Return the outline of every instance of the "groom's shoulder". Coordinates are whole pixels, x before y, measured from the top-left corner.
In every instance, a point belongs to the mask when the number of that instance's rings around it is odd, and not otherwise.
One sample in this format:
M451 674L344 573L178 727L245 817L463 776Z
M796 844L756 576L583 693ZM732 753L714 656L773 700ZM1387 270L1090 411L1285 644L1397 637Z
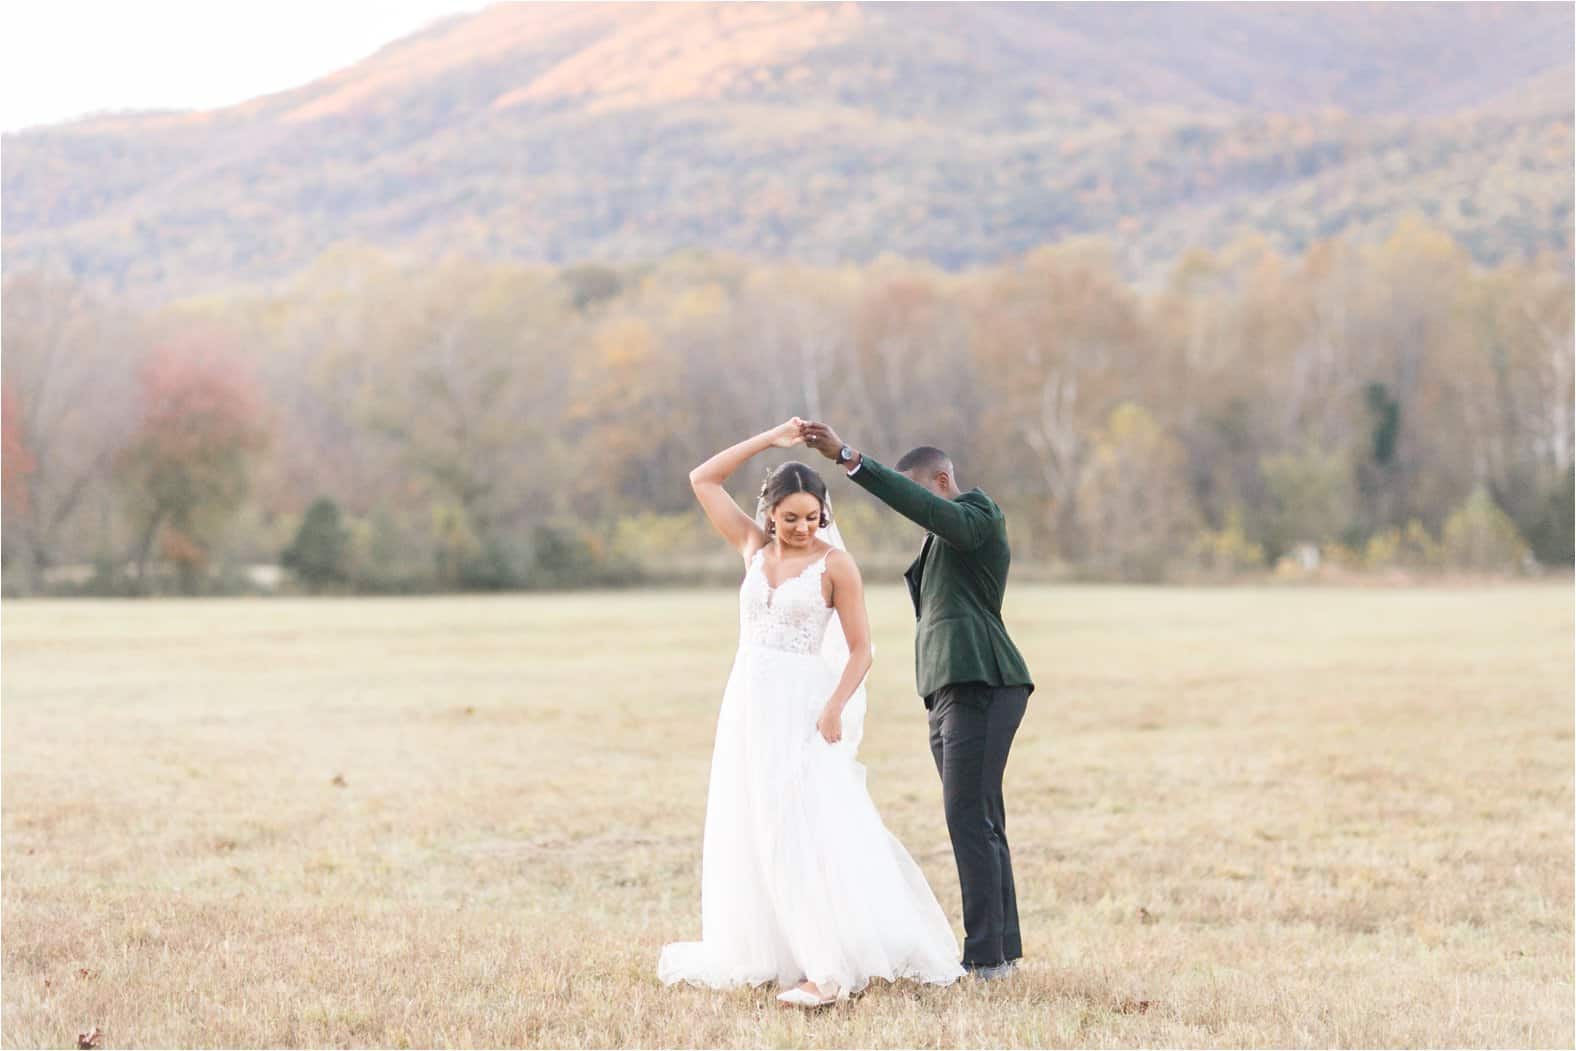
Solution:
M962 493L956 497L957 501L977 506L989 512L994 516L1002 516L1003 513L998 505L981 489L976 487Z

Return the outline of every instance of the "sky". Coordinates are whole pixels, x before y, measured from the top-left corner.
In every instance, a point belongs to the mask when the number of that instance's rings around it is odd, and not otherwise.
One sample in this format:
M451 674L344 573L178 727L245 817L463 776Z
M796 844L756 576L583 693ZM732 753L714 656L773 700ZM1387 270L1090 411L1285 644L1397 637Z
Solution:
M244 4L218 0L188 3L153 0L80 3L69 0L7 0L0 12L0 132L59 122L91 112L132 108L212 109L303 84L363 59L384 45L448 14L480 10L485 0L318 0L314 3L286 0Z

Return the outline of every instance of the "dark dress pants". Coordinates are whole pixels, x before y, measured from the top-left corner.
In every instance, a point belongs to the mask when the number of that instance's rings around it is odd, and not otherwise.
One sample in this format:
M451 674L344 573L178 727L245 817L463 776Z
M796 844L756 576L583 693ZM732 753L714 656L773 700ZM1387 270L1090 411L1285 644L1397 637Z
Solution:
M942 686L924 700L929 713L931 750L942 781L944 809L961 885L965 937L962 962L966 965L992 965L1019 958L1022 950L1010 853L1006 834L1002 780L1011 744L1025 711L1031 688L1026 686L997 687L981 683L959 683Z

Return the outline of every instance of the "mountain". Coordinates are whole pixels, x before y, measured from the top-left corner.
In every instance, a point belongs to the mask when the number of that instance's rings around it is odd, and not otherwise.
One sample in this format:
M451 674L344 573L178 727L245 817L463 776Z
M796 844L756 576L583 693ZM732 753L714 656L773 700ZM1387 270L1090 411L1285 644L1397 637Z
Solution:
M1143 277L1187 247L1219 247L1248 229L1291 251L1327 235L1375 236L1409 211L1431 216L1485 261L1571 249L1573 10L1570 4L1035 5L1031 4L505 4L438 22L314 83L215 111L114 113L4 136L0 155L4 270L45 265L134 298L156 300L283 278L343 239L418 251L552 262L648 258L695 246L819 262L862 262L887 251L955 268L996 261L1036 245L1082 234L1109 237L1132 273Z

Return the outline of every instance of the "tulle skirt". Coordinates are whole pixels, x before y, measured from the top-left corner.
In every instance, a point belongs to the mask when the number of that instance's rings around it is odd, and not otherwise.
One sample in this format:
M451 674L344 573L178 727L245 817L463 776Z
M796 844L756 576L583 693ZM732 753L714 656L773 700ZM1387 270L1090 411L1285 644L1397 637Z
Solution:
M824 990L861 991L873 977L947 984L962 976L958 945L950 923L917 864L884 825L866 788L865 769L855 758L865 715L862 690L843 712L843 739L828 744L814 726L838 676L819 657L748 644L741 646L724 691L710 769L701 864L702 941L670 943L661 950L657 974L666 985L681 981L716 988L774 981L787 987L807 978Z

